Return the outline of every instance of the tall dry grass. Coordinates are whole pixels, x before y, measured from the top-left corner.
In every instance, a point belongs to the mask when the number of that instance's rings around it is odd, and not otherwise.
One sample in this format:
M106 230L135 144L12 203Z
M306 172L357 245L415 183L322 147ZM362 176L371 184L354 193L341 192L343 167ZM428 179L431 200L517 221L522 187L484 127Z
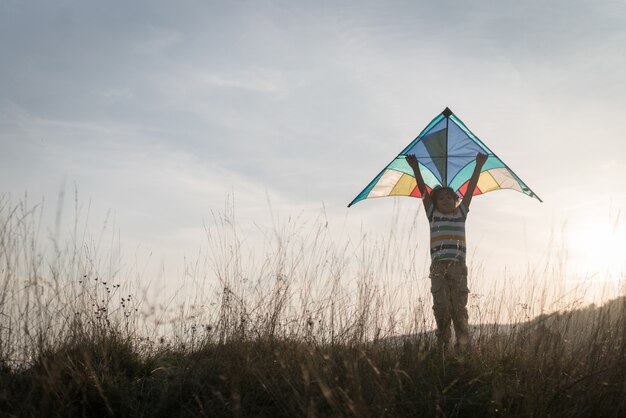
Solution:
M67 238L45 230L41 206L0 198L0 411L7 416L548 416L626 416L626 300L623 292L605 305L580 308L575 300L555 311L544 300L540 316L527 315L531 309L520 302L514 309L494 297L472 296L473 346L465 353L443 353L435 349L428 283L419 250L410 244L417 217L396 219L401 226L382 238L335 239L323 214L311 223L297 217L278 222L264 234L262 247L246 246L246 233L239 228L232 204L214 216L211 226L206 228L207 248L187 267L179 302L162 307L146 299L121 262L115 248L115 232L89 236L80 206L75 202L75 221Z

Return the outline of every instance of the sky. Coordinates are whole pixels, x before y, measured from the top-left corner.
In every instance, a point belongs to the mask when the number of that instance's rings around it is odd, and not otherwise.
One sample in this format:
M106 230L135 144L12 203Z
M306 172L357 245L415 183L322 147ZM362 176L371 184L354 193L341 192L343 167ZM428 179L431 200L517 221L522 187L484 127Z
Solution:
M2 0L0 20L0 194L12 201L44 202L50 237L69 229L77 206L91 234L97 236L103 224L114 225L125 264L148 264L147 277L157 270L169 284L181 280L187 262L206 246L206 228L232 203L241 229L252 247L262 246L263 232L295 217L308 225L323 216L338 241L380 235L406 224L403 219L418 214L418 227L411 239L427 268L427 221L416 198L368 199L348 209L347 205L446 105L543 199L543 203L513 191L499 191L474 198L468 225L469 262L482 267L483 277L469 278L473 289L489 288L507 272L524 281L528 271L564 263L558 279L568 283L590 280L600 283L624 278L626 133L626 4L620 1L368 1L108 1L70 0L53 2ZM68 223L55 228L57 213Z

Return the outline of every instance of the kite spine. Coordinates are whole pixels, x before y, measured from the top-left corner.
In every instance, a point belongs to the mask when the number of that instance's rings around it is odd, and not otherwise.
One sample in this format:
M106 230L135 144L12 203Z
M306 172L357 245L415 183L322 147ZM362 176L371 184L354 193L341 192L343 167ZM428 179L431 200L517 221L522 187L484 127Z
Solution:
M443 182L442 182L445 187L448 187L449 185L447 181L448 173L448 147L449 125L449 120L453 113L447 106L442 112L441 115L446 118L446 123L445 146L444 170L444 172L442 176Z
M449 124L449 118L450 117L446 116L446 125L445 146L445 157L444 161L445 163L444 167L443 180L443 185L447 187L449 186L447 181L448 169L448 146ZM446 114L445 110L443 111L444 115Z

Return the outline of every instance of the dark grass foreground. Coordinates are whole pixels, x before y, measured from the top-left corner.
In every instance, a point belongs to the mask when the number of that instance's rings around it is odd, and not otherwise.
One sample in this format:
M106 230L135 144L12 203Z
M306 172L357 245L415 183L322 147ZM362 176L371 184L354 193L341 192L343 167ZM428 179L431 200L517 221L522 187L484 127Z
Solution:
M277 417L312 416L608 416L626 416L626 328L624 310L625 298L620 298L602 307L542 318L495 333L485 332L475 336L474 346L464 354L442 354L433 349L428 335L366 343L323 344L265 337L232 339L221 343L208 341L191 348L182 345L175 347L164 342L151 343L110 330L83 336L41 353L28 368L13 370L5 366L1 371L0 408L3 416L145 416L168 417L243 416Z
M418 297L428 292L384 287L390 277L412 284L420 275L411 267L419 264L409 228L400 228L382 242L362 240L353 247L335 245L324 218L306 230L296 220L271 231L260 258L243 250L233 208L217 219L215 232L207 231L207 251L184 275L193 285L184 292L184 304L162 312L134 291L128 279L139 273L124 269L118 252L100 247L101 240L90 241L76 219L67 242L53 237L47 246L41 238L43 205L32 207L25 201L14 205L0 194L0 417L338 417L495 416L571 417L626 417L626 301L624 289L608 293L618 298L600 307L558 307L560 312L509 325L476 325L471 348L463 354L441 353L435 349L428 319L432 317L429 304ZM481 312L507 310L505 299L496 296L473 312L475 323L484 322ZM547 312L541 288L535 288L529 299L539 305L531 312ZM415 305L399 314L396 295L406 291L402 305L413 299ZM548 264L540 283L558 282Z

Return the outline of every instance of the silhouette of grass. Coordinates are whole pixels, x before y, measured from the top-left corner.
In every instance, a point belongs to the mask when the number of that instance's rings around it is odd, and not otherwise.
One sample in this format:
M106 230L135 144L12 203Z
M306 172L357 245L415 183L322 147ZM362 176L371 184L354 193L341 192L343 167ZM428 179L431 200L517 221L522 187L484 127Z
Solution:
M465 353L439 352L434 343L429 303L388 286L389 277L415 278L415 252L405 252L397 261L398 248L406 248L406 237L394 230L383 242L359 242L355 247L339 246L330 240L324 220L307 229L295 221L276 228L267 238L266 256L245 253L232 211L215 217L215 230L207 229L209 244L206 257L201 257L191 274L194 291L185 294L188 301L171 321L148 306L123 279L106 254L97 259L99 245L71 242L63 249L54 244L52 253L42 256L38 236L40 208L0 199L0 254L2 298L0 302L0 411L3 416L160 416L164 417L247 416L626 416L626 297L617 297L602 306L579 307L574 300L569 309L552 310L530 319L524 306L518 319L499 324L483 322L477 312L502 309L503 301L474 300L479 321L473 326L473 343ZM411 310L402 310L398 298L406 295L411 301ZM346 260L356 259L356 268L350 269Z

